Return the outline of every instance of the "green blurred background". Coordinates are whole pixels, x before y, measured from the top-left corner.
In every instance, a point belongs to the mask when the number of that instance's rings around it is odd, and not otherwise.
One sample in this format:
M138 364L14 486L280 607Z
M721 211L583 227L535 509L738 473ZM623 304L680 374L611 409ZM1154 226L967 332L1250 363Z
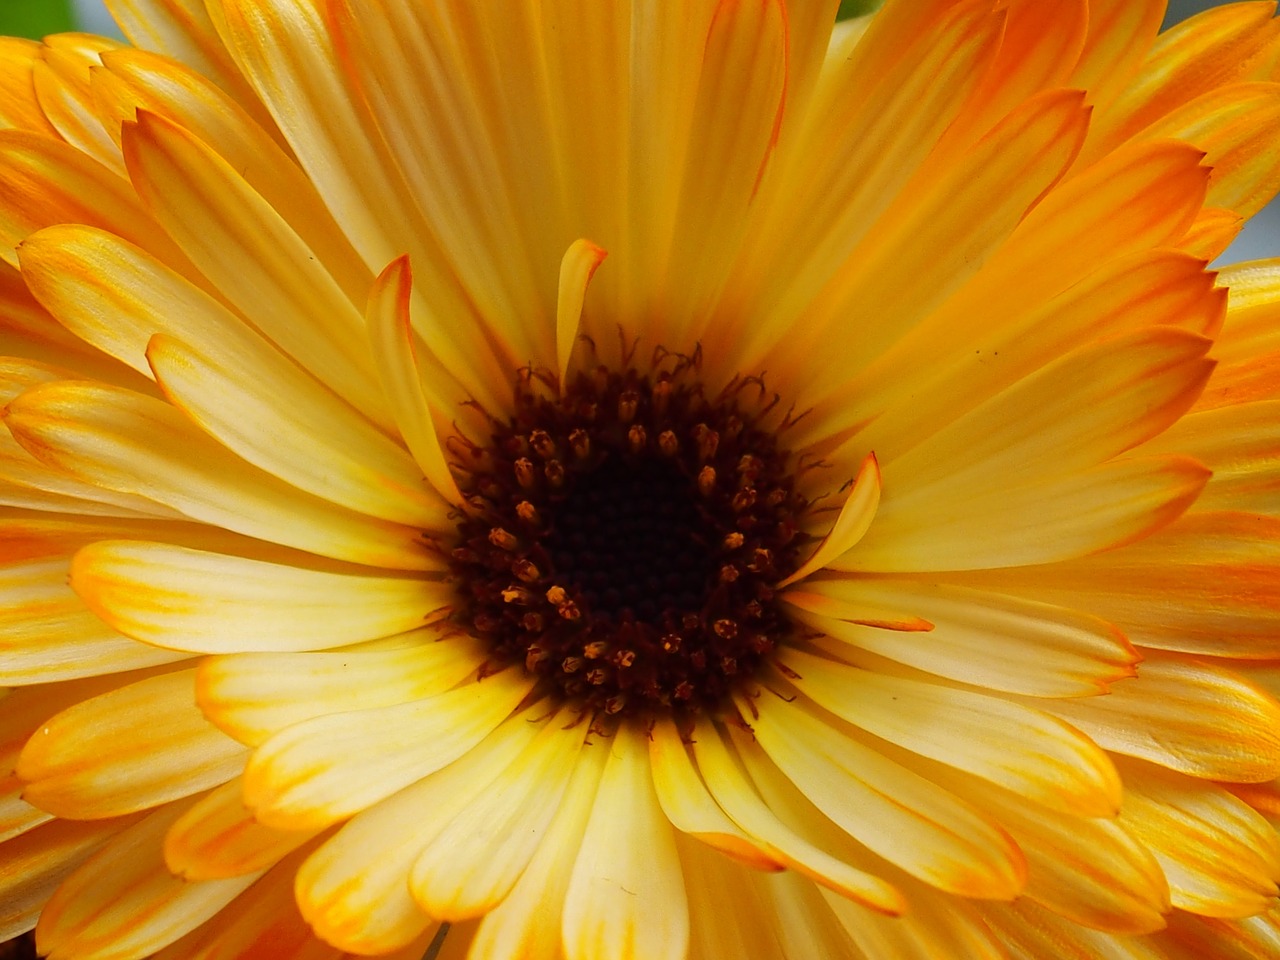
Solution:
M0 35L16 35L38 38L50 33L77 29L119 37L119 33L106 13L101 0L0 0ZM1280 201L1276 201L1254 218L1222 259L1224 263L1280 255ZM1211 6L1220 5L1224 0L1169 0L1166 26ZM841 15L852 16L877 7L882 0L842 0Z

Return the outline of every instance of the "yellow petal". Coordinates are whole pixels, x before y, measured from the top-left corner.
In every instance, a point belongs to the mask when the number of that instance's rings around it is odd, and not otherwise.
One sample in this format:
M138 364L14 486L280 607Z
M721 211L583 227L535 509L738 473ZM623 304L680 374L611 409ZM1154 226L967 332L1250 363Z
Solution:
M607 256L607 251L584 239L579 239L569 246L564 255L560 269L556 333L557 370L562 390L569 385L568 373L572 354L577 341L583 304L591 278Z
M881 476L874 452L864 460L834 523L810 557L791 574L778 583L779 589L803 579L854 548L872 524L880 500Z
M165 832L189 804L172 804L153 813L111 840L63 883L44 908L37 931L38 950L52 960L116 960L147 955L176 940L219 911L257 879L257 875L231 879L189 883L171 875L165 870L160 850Z
M681 956L687 951L689 932L688 906L671 824L663 814L653 787L645 735L637 725L622 724L606 747L609 752L566 893L563 921L564 948L567 960L636 960L660 956ZM618 829L619 821L627 823L627 830Z
M80 381L66 381L32 389L10 403L3 414L10 431L36 458L89 483L156 500L192 518L263 539L363 563L402 569L430 569L436 566L414 529L360 516L307 495L245 463L197 429L174 408L158 400L116 388Z
M1043 702L1042 707L1078 727L1101 746L1113 752L1135 757L1199 778L1244 782L1262 782L1280 775L1280 704L1262 689L1224 667L1168 655L1152 654L1141 664L1137 680L1114 684L1108 697Z
M433 697L350 713L328 714L298 723L272 736L254 752L245 772L245 801L262 823L282 829L301 830L323 827L358 812L464 755L507 718L533 687L533 678L524 677L522 668L510 668L504 672Z
M248 751L207 722L194 704L194 670L184 670L135 682L72 706L46 721L25 745L17 766L17 774L28 783L23 796L28 802L61 816L83 819L109 818L155 806L220 784L235 776L245 762Z
M1013 899L1025 881L1025 864L1015 844L1002 829L951 794L803 709L767 692L749 704L755 709L751 727L761 747L809 800L853 838L912 875L948 892L984 899ZM748 712L746 701L739 701L739 710Z
M1047 714L1001 699L947 686L858 669L791 649L781 650L778 660L796 674L792 683L819 705L872 734L911 751L965 771L1053 809L1082 816L1113 816L1120 807L1121 783L1105 753L1075 729Z
M273 734L296 723L328 714L390 705L441 694L477 670L489 654L484 644L466 636L443 638L439 629L430 628L404 635L402 644L391 650L356 650L328 653L279 653L245 654L203 660L198 670L196 688L199 705L219 728L248 745L259 746Z
M1043 697L1080 697L1105 692L1111 682L1133 675L1138 656L1119 631L1101 619L1069 608L1025 600L993 590L981 591L936 582L852 577L805 583L803 591L791 590L782 596L801 621L841 641L839 658L857 664L855 647L964 684ZM858 618L868 610L886 610L898 618L919 617L932 629L925 644L913 633L861 626Z

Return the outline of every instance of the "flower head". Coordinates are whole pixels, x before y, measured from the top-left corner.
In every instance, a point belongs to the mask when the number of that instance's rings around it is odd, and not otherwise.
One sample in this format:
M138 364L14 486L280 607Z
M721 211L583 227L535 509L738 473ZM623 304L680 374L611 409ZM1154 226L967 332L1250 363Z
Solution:
M836 0L206 0L114 0L129 46L77 34L0 47L0 372L6 429L0 440L0 678L1 782L0 935L28 931L54 960L381 956L521 960L1182 958L1271 956L1280 941L1280 703L1276 432L1280 417L1280 262L1205 269L1280 183L1280 31L1272 3L1231 3L1160 36L1157 0L891 0L873 17L835 24Z

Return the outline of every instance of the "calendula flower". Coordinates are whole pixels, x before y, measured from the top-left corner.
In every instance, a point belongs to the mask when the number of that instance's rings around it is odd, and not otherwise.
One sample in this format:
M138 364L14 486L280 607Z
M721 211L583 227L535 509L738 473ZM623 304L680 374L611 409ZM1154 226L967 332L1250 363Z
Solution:
M1205 269L1280 183L1280 27L1271 2L1227 4L1158 37L1160 0L890 0L875 17L836 24L833 0L113 0L130 46L80 34L0 44L0 382L3 386L0 701L0 936L34 930L39 951L57 960L392 957L485 960L977 960L1258 958L1280 955L1280 595L1280 261Z

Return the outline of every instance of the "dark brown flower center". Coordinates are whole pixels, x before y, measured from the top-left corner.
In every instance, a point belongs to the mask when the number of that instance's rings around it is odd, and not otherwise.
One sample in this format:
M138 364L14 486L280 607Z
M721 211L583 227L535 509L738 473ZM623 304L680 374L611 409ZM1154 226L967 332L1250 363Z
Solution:
M468 508L451 561L462 595L460 615L470 630L491 642L493 669L518 661L545 681L546 688L596 714L692 713L716 707L767 658L788 627L775 602L773 585L794 568L803 541L798 522L810 505L795 491L788 457L773 433L757 426L751 399L757 392L738 382L715 398L705 397L691 364L678 364L673 371L647 375L601 369L557 394L529 374L519 380L513 417L493 424L489 444L469 454Z

